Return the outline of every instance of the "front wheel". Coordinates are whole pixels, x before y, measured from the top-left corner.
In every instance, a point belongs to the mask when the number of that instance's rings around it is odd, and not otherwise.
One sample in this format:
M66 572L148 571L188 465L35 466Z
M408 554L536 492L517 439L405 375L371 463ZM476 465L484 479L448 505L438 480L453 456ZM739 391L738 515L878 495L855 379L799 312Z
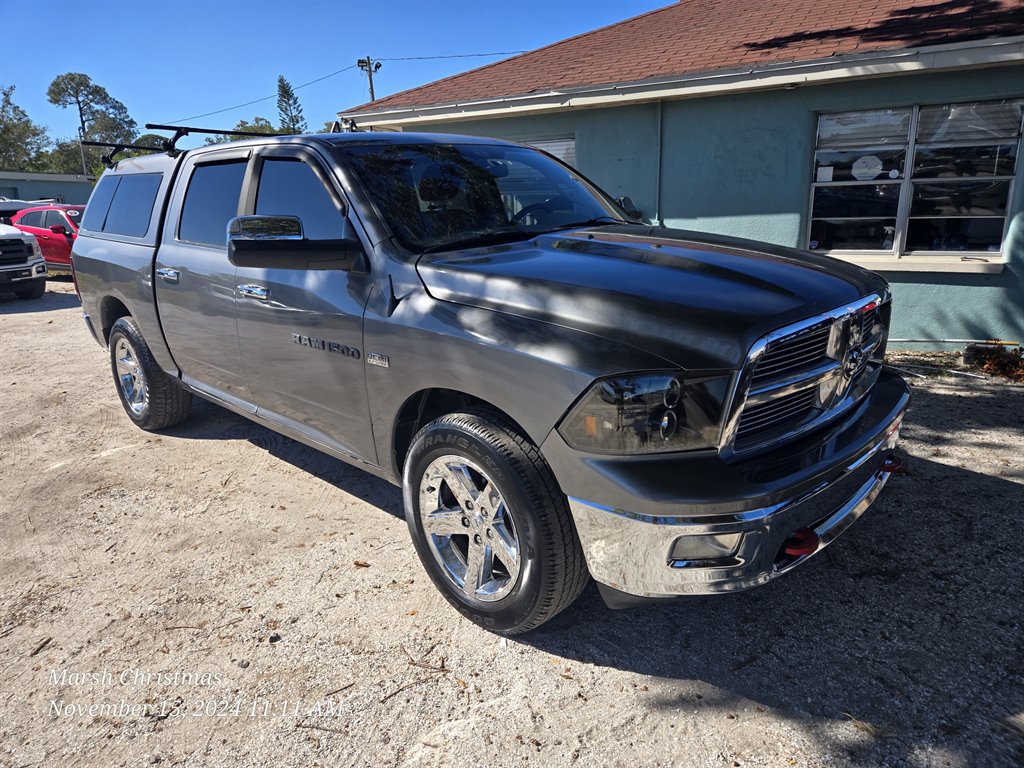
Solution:
M192 395L180 386L175 379L168 375L159 367L133 318L123 317L115 322L110 332L108 341L112 371L120 400L127 414L138 427L151 431L173 426L188 417L191 411Z
M538 627L574 602L588 581L588 573L566 499L539 451L513 424L492 409L480 408L443 416L424 427L415 437L405 465L403 484L406 517L419 557L431 578L449 602L465 616L484 628L506 635L520 634Z

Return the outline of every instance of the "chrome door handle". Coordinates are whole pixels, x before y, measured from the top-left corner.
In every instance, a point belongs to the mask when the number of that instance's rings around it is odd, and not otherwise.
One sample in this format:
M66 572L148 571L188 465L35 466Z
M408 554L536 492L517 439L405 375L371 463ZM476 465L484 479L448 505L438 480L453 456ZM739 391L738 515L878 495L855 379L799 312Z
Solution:
M166 282L175 284L179 282L180 272L177 270L169 268L158 268L155 273Z
M270 290L262 286L250 284L237 285L237 289L242 296L256 299L262 301L268 301L270 294Z

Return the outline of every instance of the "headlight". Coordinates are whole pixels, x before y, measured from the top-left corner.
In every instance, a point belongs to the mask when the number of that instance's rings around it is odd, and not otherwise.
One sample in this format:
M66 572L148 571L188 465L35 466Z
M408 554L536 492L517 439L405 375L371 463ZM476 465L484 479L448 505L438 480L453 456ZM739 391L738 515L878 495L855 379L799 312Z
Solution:
M609 377L596 382L562 422L557 430L569 444L580 450L621 454L668 452L718 446L725 401L731 379L730 375L704 376L669 372Z
M36 238L32 237L30 241L32 251L34 256L41 256L42 252L38 242Z

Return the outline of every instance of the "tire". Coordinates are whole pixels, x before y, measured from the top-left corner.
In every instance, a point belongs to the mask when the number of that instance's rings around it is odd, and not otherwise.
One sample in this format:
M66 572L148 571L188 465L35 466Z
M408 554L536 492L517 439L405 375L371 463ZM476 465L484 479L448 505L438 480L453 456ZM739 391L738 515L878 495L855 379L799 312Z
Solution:
M535 629L572 604L588 583L589 576L567 501L539 450L508 420L490 408L475 408L443 416L425 426L414 438L404 467L403 490L406 519L420 560L442 595L464 616L485 629L504 635L516 635Z
M44 296L47 281L43 278L34 280L30 289L15 291L15 295L20 299L28 300L33 299L38 299Z
M133 318L126 316L117 320L111 329L108 340L112 373L119 398L126 412L135 424L144 430L153 431L173 426L190 416L193 396L159 367Z

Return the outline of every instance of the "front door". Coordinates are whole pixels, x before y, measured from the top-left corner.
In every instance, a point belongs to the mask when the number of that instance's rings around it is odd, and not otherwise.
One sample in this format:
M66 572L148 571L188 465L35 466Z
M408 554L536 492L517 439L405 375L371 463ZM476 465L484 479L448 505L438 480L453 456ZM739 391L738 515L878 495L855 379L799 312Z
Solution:
M362 315L371 288L369 275L336 269L271 269L238 267L236 274L237 308L239 342L251 392L259 414L351 456L376 465L363 366ZM307 239L341 239L349 230L344 199L331 172L310 151L299 148L265 147L254 164L258 178L254 214L298 216Z
M180 221L167 223L158 253L154 278L158 308L165 337L185 382L247 411L253 412L238 342L235 306L236 270L227 257L227 224L238 212L251 149L237 150L201 154L186 160L172 198L170 210L181 210Z
M57 209L51 209L45 212L44 221L44 227L50 238L51 254L44 254L47 261L59 266L70 268L70 255L72 243L72 235L74 231L62 212ZM64 227L64 233L53 232L51 228L55 226Z

